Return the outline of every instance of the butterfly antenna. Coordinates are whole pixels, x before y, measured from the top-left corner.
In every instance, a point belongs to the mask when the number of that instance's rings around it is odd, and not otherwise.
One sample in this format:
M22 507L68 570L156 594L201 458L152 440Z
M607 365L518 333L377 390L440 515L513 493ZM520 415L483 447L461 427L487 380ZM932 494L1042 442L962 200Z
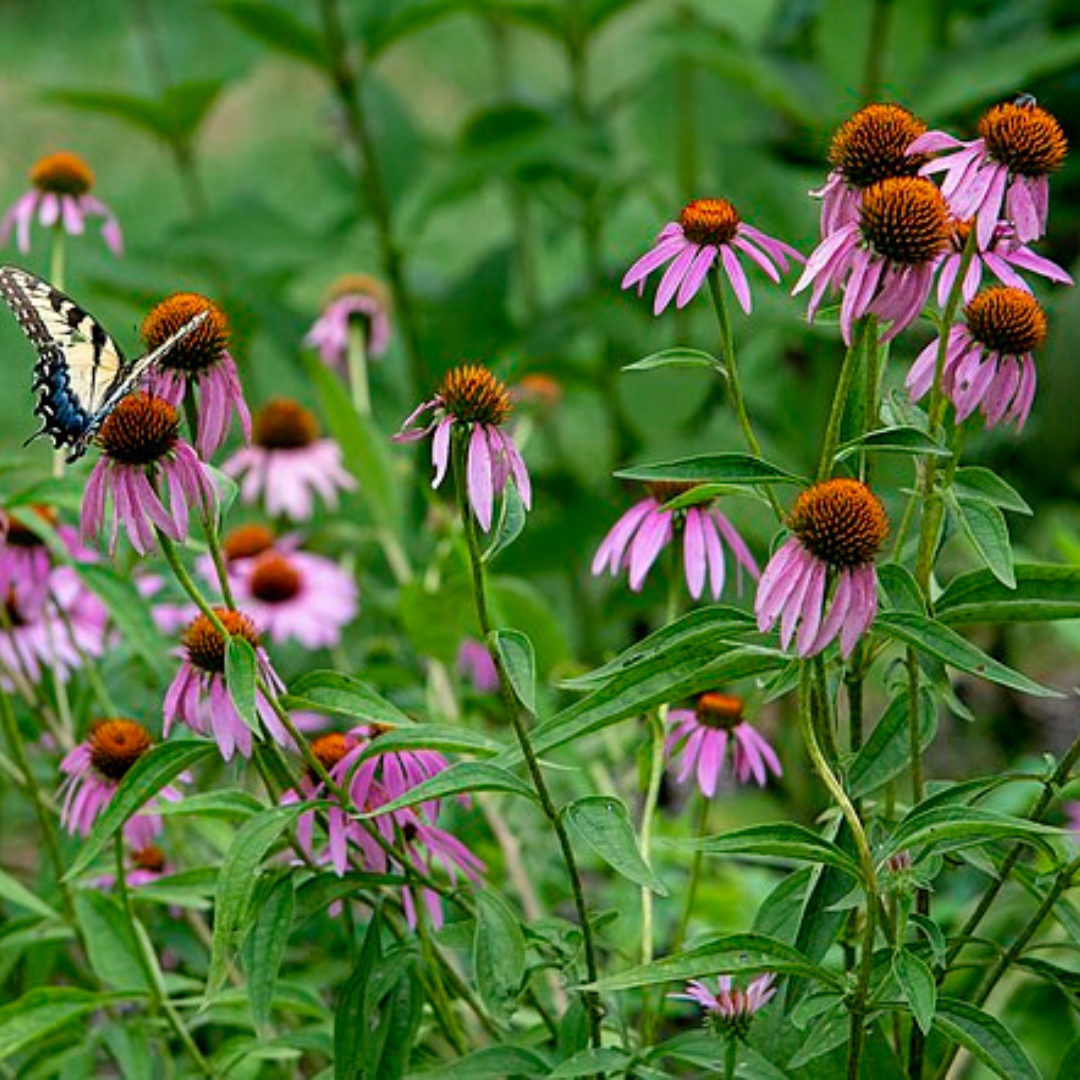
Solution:
M44 425L31 435L23 442L22 447L24 448L43 435L48 434L48 428L47 424L42 424Z

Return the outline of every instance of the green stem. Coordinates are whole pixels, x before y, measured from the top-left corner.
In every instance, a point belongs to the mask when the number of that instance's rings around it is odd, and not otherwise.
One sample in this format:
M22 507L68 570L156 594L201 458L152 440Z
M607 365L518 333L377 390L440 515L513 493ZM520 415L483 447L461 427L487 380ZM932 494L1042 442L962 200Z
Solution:
M581 929L586 970L589 983L594 984L598 978L595 943L576 859L562 818L551 797L500 654L490 638L493 629L488 607L484 569L476 523L469 504L466 486L465 452L466 444L464 435L456 425L451 436L457 498L470 560L475 605L481 630L499 678L501 699L506 717L512 725L542 810L556 836L570 883ZM584 996L589 1022L592 1046L599 1049L602 1039L602 1007L599 996L594 990L586 990Z
M719 328L719 342L723 371L726 378L729 397L748 448L755 457L761 458L761 448L753 429L743 396L734 346L733 335L726 303L720 269L718 264L709 274L709 284ZM778 519L782 521L785 516L777 498L771 487L765 487L765 494Z
M845 354L833 399L822 446L817 473L817 481L825 481L832 473L834 456L839 445L841 428L844 412L857 373L865 355L870 348L877 349L877 322L875 316L863 316L856 323L853 339Z
M684 906L670 949L673 954L678 952L686 938L696 899L704 860L704 852L699 848L695 852L691 867ZM701 792L694 828L695 839L701 840L707 835L708 821L711 804L709 798Z
M724 1074L725 1080L735 1080L738 1054L738 1039L734 1036L729 1036L725 1052L725 1059Z
M348 330L347 362L348 366L350 388L354 407L360 416L369 417L372 411L368 375L366 340L366 330L359 319L350 319Z

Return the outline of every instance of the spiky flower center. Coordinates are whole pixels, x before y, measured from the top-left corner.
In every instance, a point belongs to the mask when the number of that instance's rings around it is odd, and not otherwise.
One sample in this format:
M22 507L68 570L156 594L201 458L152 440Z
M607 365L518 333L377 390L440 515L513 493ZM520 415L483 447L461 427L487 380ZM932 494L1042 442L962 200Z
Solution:
M44 542L38 533L13 514L7 514L6 542L11 546L29 548L44 546ZM46 505L36 504L28 507L22 507L18 511L24 518L28 515L35 517L54 530L58 523L58 515L54 509Z
M125 719L106 719L94 722L89 734L90 763L97 772L108 779L120 782L139 758L152 747L153 742L148 730L141 723Z
M743 722L743 714L744 702L740 697L718 692L706 692L698 698L695 709L697 719L703 726L721 730L732 730Z
M232 561L257 556L272 548L275 540L274 534L270 528L260 523L250 523L233 528L223 539L223 549L226 559Z
M511 413L513 405L510 394L504 383L493 375L491 371L482 365L465 364L446 372L437 394L447 410L458 422L497 426L502 425Z
M901 105L876 103L859 110L837 130L830 145L829 160L834 170L841 173L848 183L859 188L867 188L887 178L915 176L928 159L926 155L906 155L907 147L927 130L925 123Z
M1019 104L1011 102L993 107L979 121L979 131L991 159L1006 166L1011 173L1029 177L1045 176L1061 167L1069 146L1058 121L1048 112L1032 102Z
M136 869L149 871L153 873L162 873L166 866L167 860L164 851L156 845L149 845L134 852L132 856L132 862Z
M293 599L300 593L302 585L302 575L293 563L282 554L270 553L261 557L252 572L249 582L249 587L253 596L264 603L273 604L288 602Z
M151 350L161 345L201 312L208 311L209 315L201 324L183 338L162 360L162 366L192 375L201 373L219 361L228 346L230 329L227 317L215 303L203 295L192 292L180 292L171 295L156 306L145 318L141 328L141 334L147 350Z
M351 736L340 733L330 733L314 739L311 743L311 749L313 754L327 772L336 767L357 744Z
M818 483L800 494L791 513L789 525L803 546L812 554L834 568L858 567L871 563L888 535L889 523L881 502L865 484L854 479L839 478Z
M183 635L182 642L189 662L203 671L210 673L223 673L225 668L226 642L207 616L201 613L192 622ZM229 609L215 608L215 613L229 635L242 638L255 648L260 646L260 637L251 619L242 613Z
M679 222L685 237L696 244L721 246L730 242L736 236L741 219L733 204L724 198L705 198L693 200L681 210Z
M113 460L128 466L142 466L157 462L172 451L179 437L179 417L176 409L165 400L142 393L136 393L125 397L105 420L97 436L97 441L106 455Z
M90 191L94 184L94 174L83 158L71 152L57 152L41 159L32 167L29 175L32 185L40 191L60 195L81 196Z
M253 425L253 440L256 445L273 450L298 449L311 445L320 435L319 425L312 413L292 398L276 397L269 400L257 413Z
M1020 355L1038 349L1044 344L1047 334L1047 319L1043 309L1033 296L1023 290L1003 286L986 289L973 298L965 309L965 318L972 337L989 350L1012 355Z
M672 481L661 481L647 481L645 486L650 496L657 502L662 505L691 491L700 485L694 482Z
M877 254L892 262L905 265L925 265L937 257L950 242L950 219L945 199L935 184L922 177L898 177L884 180L870 187L864 192L860 220L862 234Z
M392 302L391 295L382 282L365 273L343 274L332 284L328 292L328 303L349 296L362 296L369 297L382 309L388 311Z

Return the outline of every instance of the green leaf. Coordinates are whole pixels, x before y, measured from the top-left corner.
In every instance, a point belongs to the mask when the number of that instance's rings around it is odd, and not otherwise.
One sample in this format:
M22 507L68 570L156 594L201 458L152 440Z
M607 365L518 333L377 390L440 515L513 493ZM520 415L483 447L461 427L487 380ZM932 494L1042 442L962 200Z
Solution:
M946 966L947 944L945 936L939 925L930 917L917 913L912 913L909 917L911 923L919 928L926 938L930 948L935 965L942 968Z
M531 714L536 715L536 662L531 642L527 636L518 630L492 630L487 639L489 647L493 647L498 653L500 664L510 683L516 697Z
M635 1055L614 1047L601 1047L582 1050L560 1064L549 1074L550 1080L569 1080L573 1078L602 1076L610 1073L617 1074L635 1075L630 1068L635 1062ZM645 1072L636 1075L646 1076Z
M671 481L717 483L736 485L755 485L773 483L788 483L806 485L805 479L755 456L743 453L732 452L701 455L658 464L637 466L617 471L616 478L645 482L662 480Z
M751 826L696 840L678 842L678 848L700 851L708 855L731 854L766 856L833 866L858 880L860 873L857 863L840 848L804 826L788 822L778 822Z
M962 1046L976 1059L1007 1080L1041 1080L1041 1075L1020 1044L1012 1034L1000 1021L965 1001L943 996L938 1002L933 1026L946 1037Z
M64 879L69 880L85 871L118 830L154 795L173 781L179 775L205 758L218 753L216 743L199 740L179 740L158 745L140 757L121 781L115 793L98 818L89 835L81 844L77 857Z
M675 347L651 354L623 367L622 371L646 371L662 368L704 368L719 372L724 371L719 359L706 352L682 347Z
M381 908L376 906L364 935L357 964L340 991L334 1021L334 1080L353 1080L365 1076L364 1063L368 1055L368 1044L374 1033L374 1025L370 1015L368 990L382 957L381 933L382 921Z
M950 666L1018 691L1038 697L1063 697L1060 692L1043 686L997 661L941 623L915 612L886 612L879 615L873 626L874 631L922 651Z
M885 591L890 609L925 614L925 604L922 593L913 575L904 567L897 563L885 563L878 567L879 583Z
M1048 840L1062 836L1061 830L981 807L945 805L926 809L920 806L897 825L878 854L878 859L883 862L900 851L924 848L924 854L941 853L1006 838L1012 838L1033 844L1054 857L1054 851Z
M1015 568L1016 589L1007 588L987 570L983 569L962 575L950 582L935 604L935 614L941 622L952 625L1048 621L1063 619L1080 618L1080 566L1062 566L1046 564L1017 564Z
M304 882L296 891L296 905L294 915L294 926L299 927L319 914L335 902L386 886L399 888L407 884L408 880L402 875L350 871L340 877L334 872L320 873Z
M76 109L114 118L166 142L174 137L169 114L159 101L153 98L123 93L69 89L53 89L44 91L43 97L48 101Z
M757 934L733 934L717 938L660 960L603 978L586 988L595 989L603 993L630 989L672 981L683 982L689 979L721 974L752 975L769 972L807 977L840 990L843 981L836 974L808 961L800 952L782 942Z
M503 1080L507 1077L538 1078L551 1076L551 1066L547 1059L537 1051L512 1045L489 1046L454 1060L443 1062L435 1070L440 1080Z
M1009 588L1014 588L1016 584L1013 563L1013 555L1006 521L1002 512L991 503L981 499L949 497L949 505L958 518L964 535L975 549L981 559L999 581Z
M417 785L398 798L359 816L366 819L381 816L399 809L410 807L426 801L479 791L499 791L536 800L536 794L531 786L511 772L492 763L463 761L455 763L432 778Z
M247 818L265 808L265 804L246 792L236 789L185 794L184 798L175 802L163 800L155 809L155 815L169 817L182 817L229 818L240 817Z
M316 30L300 20L287 9L275 4L257 2L253 0L218 0L216 7L243 31L270 48L321 69L325 69L328 65L321 37Z
M613 796L594 795L580 798L565 807L562 813L582 840L605 862L624 877L662 896L668 896L668 890L646 861L639 848L635 831L625 804Z
M227 642L225 654L225 675L228 692L237 712L246 725L256 734L260 734L260 726L256 706L257 659L254 648L247 640L238 636L230 636Z
M237 833L222 863L215 892L214 920L210 962L206 982L203 1007L207 1007L224 983L230 957L240 948L256 914L251 908L261 864L284 830L292 826L299 816L314 805L306 802L270 808L247 821Z
M468 729L456 724L414 724L407 727L383 730L377 740L373 740L360 755L359 762L382 754L404 750L427 749L453 753L472 753L486 758L507 751L507 745L481 732Z
M989 502L1003 510L1007 510L1031 516L1033 511L1021 495L1004 480L991 470L983 467L974 466L958 468L954 477L952 487L958 498L974 498Z
M844 1044L850 1033L850 1014L842 1004L837 1004L818 1016L810 1026L798 1050L788 1063L787 1068L792 1071L797 1070ZM821 1075L829 1075L826 1071Z
M482 561L486 564L490 563L502 552L512 545L523 531L526 521L526 512L515 482L505 486L501 500L499 518L489 545L482 555Z
M292 876L286 873L275 883L258 912L249 942L248 990L252 1016L256 1029L262 1037L269 1037L270 1016L279 970L286 951L291 929L295 904L295 895Z
M894 951L892 958L892 971L910 1008L916 1023L924 1035L928 1035L933 1023L937 998L937 988L933 974L925 962L909 950L901 948Z
M146 976L136 950L136 944L124 912L114 898L106 893L88 889L77 893L74 898L76 914L87 950L90 967L103 986L112 990L146 993L148 989Z
M834 455L834 461L839 463L861 451L905 454L910 456L947 458L952 456L952 452L926 433L914 427L906 426L896 426L875 430L841 444Z
M292 682L285 700L288 707L299 707L350 720L359 720L391 727L409 726L413 723L410 718L366 683L351 676L328 670L306 672Z
M498 1021L508 1022L514 1013L518 996L523 990L525 978L526 946L518 916L504 898L489 885L476 891L476 928L473 951L475 979L482 1000Z
M909 696L906 687L892 700L857 755L848 772L849 795L853 798L862 798L879 788L902 773L910 765ZM937 709L935 699L929 688L924 686L920 688L918 721L920 749L924 749L932 742L937 729Z
M0 897L12 904L47 918L59 918L58 913L14 877L0 868Z
M0 1008L0 1061L7 1061L20 1051L34 1046L67 1024L111 1003L130 999L130 995L95 993L81 989L48 987L35 989Z

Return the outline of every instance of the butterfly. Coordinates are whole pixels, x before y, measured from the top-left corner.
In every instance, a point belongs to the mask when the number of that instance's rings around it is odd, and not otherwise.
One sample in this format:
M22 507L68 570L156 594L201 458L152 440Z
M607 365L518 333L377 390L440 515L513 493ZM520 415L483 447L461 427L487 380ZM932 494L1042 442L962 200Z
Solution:
M201 311L155 349L129 362L100 323L62 292L44 280L24 270L8 265L0 268L0 295L13 311L21 327L38 353L32 388L39 395L34 411L42 420L42 427L25 442L47 434L56 448L69 447L68 463L81 457L102 424L123 398L136 389L148 370L205 320L209 313Z

